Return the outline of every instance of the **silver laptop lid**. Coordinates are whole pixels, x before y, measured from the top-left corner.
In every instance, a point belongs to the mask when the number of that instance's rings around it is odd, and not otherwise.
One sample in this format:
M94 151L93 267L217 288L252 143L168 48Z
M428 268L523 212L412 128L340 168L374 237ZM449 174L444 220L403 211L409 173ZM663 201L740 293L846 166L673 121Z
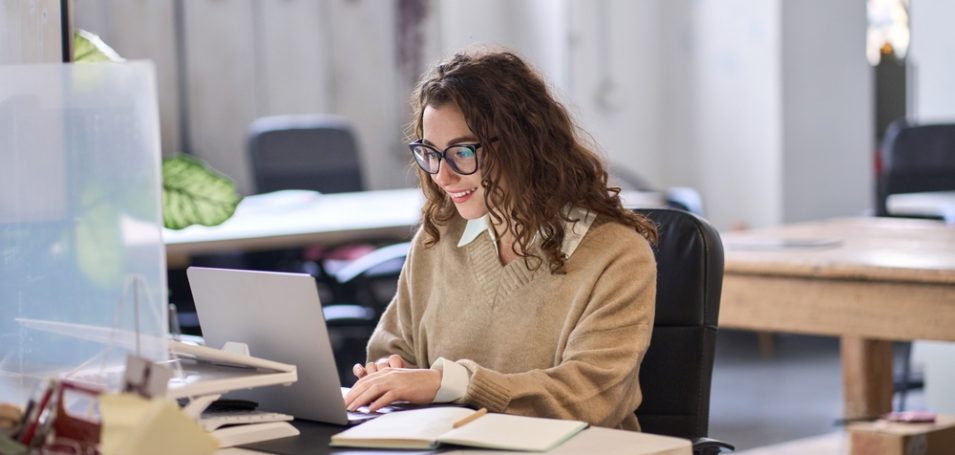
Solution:
M314 278L306 274L268 272L188 267L187 274L204 338L208 346L220 348L228 341L247 343L252 356L297 365L298 382L290 386L272 386L231 393L229 397L248 399L258 402L263 410L290 414L298 418L345 425L348 421L337 370Z

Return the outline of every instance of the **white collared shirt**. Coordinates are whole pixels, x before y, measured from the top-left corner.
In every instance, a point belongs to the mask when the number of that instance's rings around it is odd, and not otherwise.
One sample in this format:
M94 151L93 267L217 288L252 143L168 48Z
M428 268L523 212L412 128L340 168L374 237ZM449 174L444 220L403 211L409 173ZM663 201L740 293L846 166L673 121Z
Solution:
M471 378L471 372L458 363L439 357L431 368L442 370L441 384L432 403L438 403L453 402L461 399L466 394ZM594 213L578 207L568 209L568 218L578 221L565 222L565 236L561 248L565 258L569 258L577 248L596 217ZM477 239L486 230L497 251L499 247L494 229L490 229L490 215L488 214L480 218L468 220L463 233L457 245L459 247L464 247Z

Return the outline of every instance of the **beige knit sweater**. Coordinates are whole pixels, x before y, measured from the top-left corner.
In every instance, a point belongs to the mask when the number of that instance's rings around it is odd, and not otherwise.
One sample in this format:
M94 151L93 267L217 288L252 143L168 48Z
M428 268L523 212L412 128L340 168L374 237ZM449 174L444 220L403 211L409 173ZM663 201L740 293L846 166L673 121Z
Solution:
M471 372L471 381L462 402L494 412L583 420L595 425L640 430L634 414L642 399L638 378L639 366L649 344L654 314L656 271L655 259L647 241L631 228L597 219L566 263L566 275L552 275L546 265L531 271L521 257L503 267L487 231L466 246L457 246L466 222L458 217L441 229L441 241L429 248L424 245L424 236L419 230L399 279L398 290L368 344L368 359L376 359L397 353L412 367L429 367L440 357L460 363Z

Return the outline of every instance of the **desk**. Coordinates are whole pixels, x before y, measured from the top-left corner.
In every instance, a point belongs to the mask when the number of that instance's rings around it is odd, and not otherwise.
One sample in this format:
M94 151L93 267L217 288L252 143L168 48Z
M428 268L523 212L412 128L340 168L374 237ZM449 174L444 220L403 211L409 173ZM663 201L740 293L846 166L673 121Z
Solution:
M408 240L412 237L420 219L420 213L424 198L419 188L326 194L307 191L291 190L246 197L238 206L234 215L224 223L215 227L194 226L178 231L165 229L162 236L166 245L167 263L170 268L186 267L192 255L230 251L249 251L300 247L313 244L341 243L380 239ZM663 206L664 201L661 193L629 191L620 194L625 206L629 208Z
M194 226L178 231L164 229L163 234L169 267L185 267L192 255L233 250L246 251L300 247L306 245L328 243L341 243L374 239L393 238L397 240L410 240L420 219L420 210L424 199L420 189L406 189L327 194L305 191L291 190L246 197L238 206L234 215L224 223L215 227Z
M725 270L719 323L721 327L839 336L841 341L845 417L875 416L891 409L893 388L891 340L910 340L921 339L955 341L955 228L936 221L893 218L846 218L724 234Z
M690 455L692 450L690 441L671 437L596 427L591 426L553 450L545 453L574 455L591 453L613 455ZM215 455L249 455L261 453L302 454L365 454L410 455L440 453L481 455L514 454L526 455L528 452L517 452L490 450L469 450L465 449L449 451L445 449L437 451L379 450L361 450L349 448L334 449L328 446L332 434L345 430L343 427L312 422L296 421L295 425L301 432L300 436L248 445L243 448L234 448L219 450Z
M901 216L941 217L946 223L955 224L955 191L939 191L935 192L928 192L897 194L889 195L886 201L886 207L889 214Z

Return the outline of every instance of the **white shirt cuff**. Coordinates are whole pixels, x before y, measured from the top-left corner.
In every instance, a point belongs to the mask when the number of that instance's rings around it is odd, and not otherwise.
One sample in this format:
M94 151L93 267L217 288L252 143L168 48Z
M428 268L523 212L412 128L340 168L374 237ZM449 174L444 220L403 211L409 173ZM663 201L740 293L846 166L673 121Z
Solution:
M442 377L440 386L432 403L446 403L456 401L464 397L470 383L470 371L463 366L453 361L448 361L440 356L431 368L442 370Z

